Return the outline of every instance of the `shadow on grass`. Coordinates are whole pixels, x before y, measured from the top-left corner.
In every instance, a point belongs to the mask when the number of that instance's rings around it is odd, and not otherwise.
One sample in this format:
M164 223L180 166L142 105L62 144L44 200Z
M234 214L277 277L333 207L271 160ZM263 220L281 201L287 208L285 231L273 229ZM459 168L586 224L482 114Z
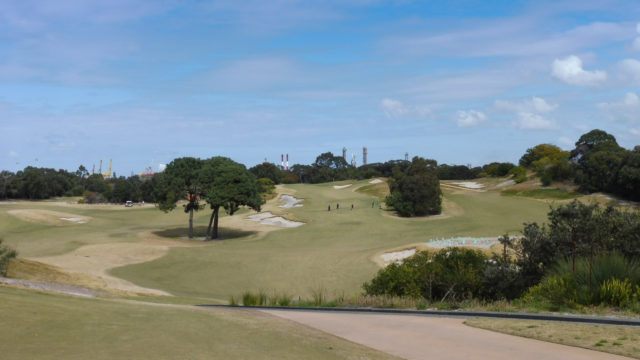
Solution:
M219 237L213 241L229 240L246 237L257 234L255 231L249 231L220 227L218 230ZM176 228L172 228L161 230L153 231L153 234L163 237L172 238L180 238L187 239L189 231L188 227L178 227ZM194 226L194 236L193 240L202 240L206 236L207 228L206 226Z

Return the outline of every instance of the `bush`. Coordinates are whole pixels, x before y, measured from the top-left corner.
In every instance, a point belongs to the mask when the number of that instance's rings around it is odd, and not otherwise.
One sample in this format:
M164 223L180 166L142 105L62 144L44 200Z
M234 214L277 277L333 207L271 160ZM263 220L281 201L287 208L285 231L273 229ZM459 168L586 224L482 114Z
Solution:
M634 289L640 282L640 267L636 261L629 260L618 254L607 254L595 257L590 265L588 259L583 258L577 259L575 273L571 260L561 260L539 284L530 288L525 298L549 302L555 305L563 305L573 307L577 305L606 305L620 307L627 307L632 304L634 297Z
M547 173L545 173L540 177L542 185L546 187L547 186L551 185L553 179L551 175Z
M0 239L0 275L2 276L6 276L7 269L8 267L9 261L17 256L17 251L8 247L9 246L2 245L3 239Z
M391 264L387 268L380 270L374 279L362 285L367 295L383 295L416 297L422 297L428 300L441 301L458 301L480 296L486 267L488 259L481 251L465 248L447 248L441 250L433 255L427 252L421 252L399 264Z

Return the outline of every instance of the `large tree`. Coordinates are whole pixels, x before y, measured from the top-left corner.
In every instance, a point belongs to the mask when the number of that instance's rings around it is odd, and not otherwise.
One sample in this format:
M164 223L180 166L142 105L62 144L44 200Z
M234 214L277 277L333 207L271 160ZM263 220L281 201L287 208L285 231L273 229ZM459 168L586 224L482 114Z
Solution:
M390 190L390 194L385 200L387 204L395 209L400 216L417 216L437 214L441 213L442 194L439 181L437 174L437 162L434 160L429 160L418 157L414 157L409 167L404 172L399 168L394 169L392 177L389 182Z
M187 157L182 157L174 160L168 164L164 171L157 176L157 181L155 182L154 197L156 205L159 209L165 212L171 211L175 209L178 201L183 200L188 201L183 205L185 213L189 213L189 238L193 238L194 234L193 225L193 219L194 211L201 210L200 199L203 188L199 182L200 174L203 165L203 161L199 158Z
M233 215L238 210L240 206L247 206L259 212L263 200L259 193L259 188L254 175L246 169L244 165L235 162L229 158L221 157L215 157L205 161L201 170L199 180L203 187L203 194L204 198L209 205L212 211L205 239L209 240L218 238L218 221L220 208L224 208L229 215Z

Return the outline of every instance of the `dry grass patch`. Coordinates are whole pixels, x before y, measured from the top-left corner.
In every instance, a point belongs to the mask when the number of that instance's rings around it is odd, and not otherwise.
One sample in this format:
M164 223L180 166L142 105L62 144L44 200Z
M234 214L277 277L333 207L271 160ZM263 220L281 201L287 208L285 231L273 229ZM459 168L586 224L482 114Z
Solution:
M64 212L38 209L19 209L17 210L9 210L7 213L21 220L29 222L51 225L58 226L77 224L84 224L91 220L91 218L87 216L83 216Z
M596 325L559 322L524 320L496 319L477 318L466 320L465 324L470 326L508 334L566 345L578 347L631 357L640 359L640 328L627 326Z

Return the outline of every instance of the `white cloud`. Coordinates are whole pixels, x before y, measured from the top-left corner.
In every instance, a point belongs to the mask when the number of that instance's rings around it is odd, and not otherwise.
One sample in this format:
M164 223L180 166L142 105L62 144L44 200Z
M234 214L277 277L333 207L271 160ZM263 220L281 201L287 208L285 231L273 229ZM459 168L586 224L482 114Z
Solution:
M615 102L604 102L597 105L599 109L605 112L611 120L626 120L632 123L640 123L640 95L631 92L626 94L622 100Z
M462 111L464 110L459 110L456 114L456 120L458 127L471 127L476 126L486 121L487 119L486 115L483 112L474 110Z
M538 114L527 112L519 112L517 121L515 122L515 126L522 130L552 130L557 128L556 122L549 120Z
M636 37L633 42L632 45L632 49L636 51L640 51L640 37Z
M640 82L640 61L633 59L625 59L620 62L620 67L626 79L630 79L635 82Z
M629 131L632 135L636 135L640 136L640 129L635 128L631 128Z
M9 157L13 158L17 158L19 155L16 151L10 150L8 156L9 154Z
M563 137L559 137L556 141L556 145L557 144L563 148L566 149L572 148L574 145L574 141L568 137L562 136Z
M606 80L607 76L606 72L598 70L588 71L583 69L582 65L582 61L579 57L572 55L566 58L553 60L552 69L552 75L562 81L571 85L584 86L594 86Z
M430 116L432 113L431 109L427 106L412 106L406 105L400 101L393 99L388 98L384 98L380 103L380 107L383 111L387 118L397 118L405 116L410 116L422 118Z
M558 104L552 104L548 103L545 99L533 96L531 99L528 99L518 101L496 100L494 104L495 108L500 110L520 112L545 113L551 112L558 108Z

